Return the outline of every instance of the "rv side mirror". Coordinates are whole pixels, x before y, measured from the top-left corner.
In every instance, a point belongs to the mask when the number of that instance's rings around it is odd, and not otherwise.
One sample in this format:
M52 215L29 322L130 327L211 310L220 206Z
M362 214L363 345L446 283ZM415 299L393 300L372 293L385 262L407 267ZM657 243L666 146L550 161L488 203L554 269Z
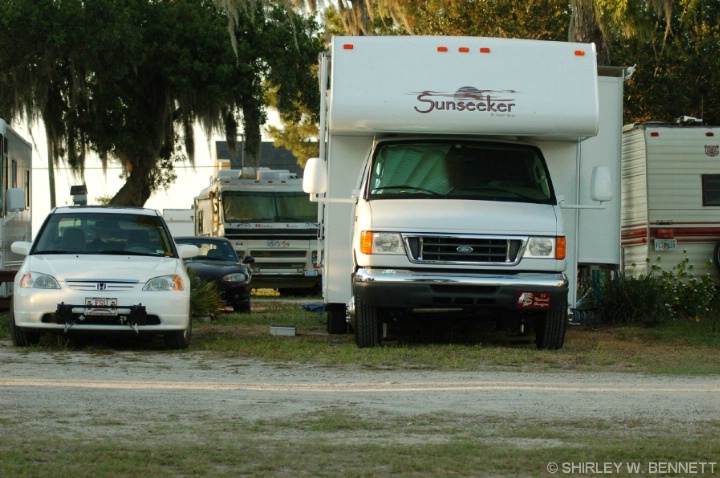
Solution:
M607 166L599 166L594 168L592 174L590 195L592 200L602 202L606 202L613 199L613 191L610 170Z
M324 163L320 158L309 158L304 168L303 181L303 191L309 194L324 194L327 190L327 174Z
M21 188L9 188L7 191L6 196L7 212L17 212L22 211L26 208L25 199L25 191Z

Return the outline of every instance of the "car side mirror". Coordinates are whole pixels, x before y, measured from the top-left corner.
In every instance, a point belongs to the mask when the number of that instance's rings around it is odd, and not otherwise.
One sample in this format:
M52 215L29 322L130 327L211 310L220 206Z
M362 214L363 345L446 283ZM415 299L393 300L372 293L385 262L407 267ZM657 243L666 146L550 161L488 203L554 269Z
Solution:
M181 259L191 258L197 256L199 253L199 247L189 244L179 244L177 246L179 255Z
M247 256L243 259L242 263L245 264L251 264L255 262L255 259L251 256Z

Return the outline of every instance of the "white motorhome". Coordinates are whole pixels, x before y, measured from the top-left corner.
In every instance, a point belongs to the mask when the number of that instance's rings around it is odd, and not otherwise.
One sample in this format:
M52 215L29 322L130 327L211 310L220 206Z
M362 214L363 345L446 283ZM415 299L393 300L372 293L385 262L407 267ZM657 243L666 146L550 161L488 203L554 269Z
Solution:
M695 275L710 274L719 279L720 255L720 126L705 126L693 121L672 123L651 122L626 125L623 132L622 167L622 262L625 273L632 275L646 274L652 265L669 272L685 258L692 264Z
M11 244L15 241L31 241L31 231L32 221L30 204L32 160L32 145L24 139L2 119L0 119L0 183L2 192L0 196L0 236L2 244L0 254L0 271L10 275L19 268L25 257L11 251ZM0 290L0 298L8 298L12 293L12 281L2 283Z
M594 46L585 44L472 37L334 37L330 51L320 57L321 117L320 158L310 158L305 170L304 188L319 204L324 295L328 333L345 333L347 320L353 326L358 347L379 345L392 321L426 311L479 312L478 316L499 319L515 334L535 335L538 348L557 349L563 346L569 304L574 304L579 267L619 267L619 178L624 68L607 68L598 74Z
M284 293L300 294L318 292L321 281L320 270L317 259L317 208L303 191L301 178L287 170L273 170L266 168L245 168L241 170L218 170L208 187L202 190L194 200L196 235L225 237L231 240L240 258L252 257L253 288L272 288Z

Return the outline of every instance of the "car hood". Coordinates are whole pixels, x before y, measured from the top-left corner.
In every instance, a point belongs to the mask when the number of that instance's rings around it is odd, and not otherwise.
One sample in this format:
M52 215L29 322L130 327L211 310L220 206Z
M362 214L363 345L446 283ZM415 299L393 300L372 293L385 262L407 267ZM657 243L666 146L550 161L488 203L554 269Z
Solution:
M248 267L241 263L237 262L210 260L211 261L191 260L186 262L187 269L193 271L198 277L215 276L220 276L231 273L238 272L242 272L248 275Z
M59 282L68 279L106 280L134 280L143 281L155 277L179 272L181 261L175 258L127 255L115 255L111 256L88 254L90 255L79 254L63 255L47 254L28 256L25 270L53 275Z

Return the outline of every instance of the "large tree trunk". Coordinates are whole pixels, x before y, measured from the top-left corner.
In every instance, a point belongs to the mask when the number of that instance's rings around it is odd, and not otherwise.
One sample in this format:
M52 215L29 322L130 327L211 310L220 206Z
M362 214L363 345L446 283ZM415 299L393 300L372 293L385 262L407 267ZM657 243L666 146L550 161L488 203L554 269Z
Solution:
M127 178L125 183L116 194L108 203L110 205L143 207L150 196L152 191L151 186L151 172L154 166L154 160L148 159L145 161L139 161L138 164L134 165Z
M609 51L596 17L593 4L594 0L575 0L573 4L571 22L569 32L569 40L574 42L591 43L595 43L597 54L597 61L598 65L609 65Z

